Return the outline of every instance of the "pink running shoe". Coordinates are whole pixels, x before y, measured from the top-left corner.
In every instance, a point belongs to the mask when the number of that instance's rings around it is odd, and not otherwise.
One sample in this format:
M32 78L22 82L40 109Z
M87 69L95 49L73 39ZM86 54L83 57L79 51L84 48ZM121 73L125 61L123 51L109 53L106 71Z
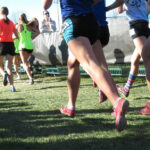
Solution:
M61 113L70 117L74 117L75 115L75 110L70 109L69 110L67 106L65 106L61 108L60 111Z
M101 103L107 100L107 98L105 94L99 89L99 98L98 103Z
M140 110L140 113L143 115L150 115L150 102L146 104L145 107Z
M97 85L93 80L93 87L96 88L97 86Z
M121 132L126 127L127 123L125 116L125 114L129 106L129 102L123 98L120 98L118 101L117 99L116 106L114 109L116 118L116 127L119 132Z
M116 86L118 90L119 91L126 97L130 96L129 95L129 91L127 92L124 87L119 87L121 86L117 85Z
M150 109L150 102L146 103L145 107L146 107Z

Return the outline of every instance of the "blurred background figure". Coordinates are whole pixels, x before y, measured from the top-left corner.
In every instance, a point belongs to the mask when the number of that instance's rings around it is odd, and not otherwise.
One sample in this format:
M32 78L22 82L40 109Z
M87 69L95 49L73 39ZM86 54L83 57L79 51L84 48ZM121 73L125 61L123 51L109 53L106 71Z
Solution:
M40 25L40 32L42 33L51 32L55 32L56 30L56 25L55 21L51 19L48 11L46 9L44 12L43 10L43 15L44 17Z
M32 54L33 50L34 46L33 48L32 37L33 39L32 35L34 35L34 39L38 34L39 36L40 32L38 27L39 23L38 25L38 20L35 18L34 18L29 22L27 19L26 14L22 13L24 14L21 14L19 18L20 22L20 24L18 26L18 31L20 39L19 45L20 55L23 65L23 67L27 74L29 78L29 83L30 85L34 84L32 69L30 64L29 59ZM32 34L33 33L35 34Z
M2 17L2 19L0 19L0 73L2 74L3 78L3 83L5 87L8 83L7 78L9 79L10 85L10 90L11 92L15 92L16 90L14 86L13 78L12 67L13 56L15 55L15 49L13 39L12 37L14 33L16 39L17 37L18 39L17 29L16 31L15 25L8 17L9 11L7 7L3 7L0 9L0 13ZM6 58L5 65L6 71L4 71L3 66L3 59L4 55Z
M17 77L16 79L18 80L22 79L21 78L18 68L20 66L21 60L19 52L19 38L15 38L14 36L14 40L15 52L15 56L13 57L13 61L14 69L16 73ZM16 24L16 30L18 25L19 24Z

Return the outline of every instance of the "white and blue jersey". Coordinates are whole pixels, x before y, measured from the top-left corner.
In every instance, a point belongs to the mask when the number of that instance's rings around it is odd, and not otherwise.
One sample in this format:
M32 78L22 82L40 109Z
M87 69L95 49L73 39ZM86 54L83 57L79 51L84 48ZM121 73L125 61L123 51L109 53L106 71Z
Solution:
M92 7L92 11L96 18L99 26L107 26L108 22L106 20L106 4L105 0L103 0L97 3Z
M146 4L146 0L124 0L125 4L126 14L128 18L129 22L137 20L143 20L148 21L147 12Z
M61 11L62 17L63 19L71 16L77 16L87 14L91 12L92 1L90 0L60 0Z

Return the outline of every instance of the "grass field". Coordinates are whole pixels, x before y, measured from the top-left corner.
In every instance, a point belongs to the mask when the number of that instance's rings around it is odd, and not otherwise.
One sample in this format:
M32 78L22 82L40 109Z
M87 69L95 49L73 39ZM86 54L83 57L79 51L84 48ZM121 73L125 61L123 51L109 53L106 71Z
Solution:
M111 104L107 101L101 104L97 104L98 98L98 90L92 87L92 82L90 78L84 76L82 79L76 106L77 110L77 115L73 118L66 117L60 113L59 109L63 106L67 104L68 97L66 83L66 76L50 77L45 77L42 75L35 75L35 84L31 86L28 82L26 75L23 75L23 79L19 81L15 81L15 85L17 92L13 93L9 92L9 86L4 87L1 82L0 89L0 140L0 150L150 150L150 116L143 116L139 114L139 110L144 106L146 102L150 101L149 93L144 78L138 78L134 85L128 98L130 102L130 107L127 116L128 124L126 130L120 133L117 132L115 128L115 121L114 117L110 115L112 108ZM119 77L114 80L121 85L125 84L126 78Z

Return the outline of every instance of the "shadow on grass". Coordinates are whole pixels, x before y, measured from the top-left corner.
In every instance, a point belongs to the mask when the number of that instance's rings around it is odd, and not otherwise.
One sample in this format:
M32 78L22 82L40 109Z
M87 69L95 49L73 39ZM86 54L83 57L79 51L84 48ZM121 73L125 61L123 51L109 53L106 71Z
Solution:
M112 111L112 109L103 109L99 108L101 109L87 109L77 110L77 115L80 114L78 115L83 114L90 114L103 113L111 113Z
M134 137L133 139L130 134L123 137L119 137L105 138L106 137L100 138L77 138L77 139L72 137L68 139L60 140L56 141L52 141L50 137L48 138L47 142L44 143L40 142L33 143L32 141L31 143L20 141L8 142L6 141L2 143L0 143L1 149L6 150L48 150L90 150L132 150L149 150L149 139L150 138L146 137L144 139L139 135Z
M29 111L28 109L25 111L18 111L14 110L8 111L2 108L13 107L20 107L28 106L28 103L23 103L18 101L18 103L2 103L1 107L0 116L0 149L5 150L67 150L121 150L131 149L138 150L149 150L150 130L149 122L149 118L144 118L141 116L136 116L136 120L143 119L148 119L141 125L134 125L135 119L129 119L130 123L127 128L128 132L121 137L119 137L119 132L117 137L112 137L95 138L94 135L90 136L91 133L99 134L103 134L103 132L107 132L111 131L115 129L115 119L112 117L92 117L93 114L109 113L112 109L88 109L78 110L76 118L70 118L63 116L65 115L60 114L59 110L43 111ZM130 108L129 111L135 111L141 108ZM84 136L83 138L76 136L79 134L83 134Z
M41 87L43 88L33 89L34 90L42 90L56 88L67 88L67 84L66 86L60 86L62 85L58 86L55 86L51 85L53 86ZM92 84L83 84L85 85L80 85L80 88L82 88L90 86L92 87Z
M45 83L45 82L52 82L53 80L54 82L62 82L62 81L67 81L67 76L58 76L56 77L56 76L46 76L47 81L44 80L44 81L37 81L39 84L40 82L44 82ZM38 78L35 78L35 79L38 79ZM40 77L39 77L40 78ZM41 79L42 79L42 78Z
M147 84L138 84L140 85L135 85L131 87L134 88L135 88L147 86Z
M136 97L138 98L134 98L134 100L141 100L139 101L143 100L141 101L146 100L150 100L150 97Z
M49 87L44 87L37 89L31 89L36 91L37 90L39 90L52 89L55 88L66 88L68 86L47 86Z
M5 129L5 131L0 131L0 138L28 138L32 137L37 138L51 136L66 136L69 134L87 133L91 132L100 131L108 131L113 129L114 127L114 123L108 123L104 122L108 119L99 118L97 119L89 118L84 118L83 117L82 122L78 122L77 119L68 118L62 115L61 115L59 111L54 110L54 111L39 112L37 111L21 111L17 112L13 111L9 112L1 112L0 121L0 127L1 129Z
M13 99L8 98L4 99L0 99L0 101L21 101L25 99L23 98L17 98Z

